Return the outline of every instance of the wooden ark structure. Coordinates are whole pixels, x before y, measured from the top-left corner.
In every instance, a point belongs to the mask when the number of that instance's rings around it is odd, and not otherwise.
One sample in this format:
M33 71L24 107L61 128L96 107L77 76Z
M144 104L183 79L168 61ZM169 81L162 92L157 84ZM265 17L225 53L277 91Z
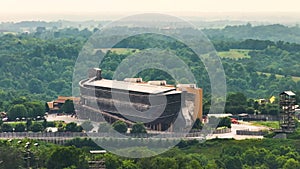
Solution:
M141 78L127 78L122 81L103 79L101 76L101 69L95 68L89 71L88 79L83 80L79 82L81 98L80 105L80 112L84 112L79 116L86 116L93 120L100 121L99 114L107 121L111 123L117 120L125 121L129 126L137 122L143 122L148 129L162 131L173 131L173 125L176 119L181 118L188 125L192 125L196 118L202 119L202 89L196 88L196 85L182 85L178 87L166 84L166 81L155 81L143 82ZM182 106L186 106L187 113L182 112Z

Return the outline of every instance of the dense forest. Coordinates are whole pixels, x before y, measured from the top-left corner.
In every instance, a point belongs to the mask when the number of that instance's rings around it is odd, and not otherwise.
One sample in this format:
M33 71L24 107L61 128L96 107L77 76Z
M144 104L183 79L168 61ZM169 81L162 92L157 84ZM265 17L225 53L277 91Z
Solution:
M298 25L291 27L279 24L267 25L263 25L253 26L249 23L245 25L237 25L233 26L229 25L222 29L205 29L203 30L210 38L215 39L223 39L240 40L253 39L264 40L268 40L276 42L277 41L282 41L298 43L300 42L300 30L299 25Z
M182 141L175 147L160 155L147 158L135 159L120 157L110 153L95 155L89 153L89 150L97 150L102 149L89 139L80 139L76 138L67 142L63 146L32 140L10 140L0 141L0 148L1 152L0 157L1 160L0 167L4 169L34 167L47 168L83 169L88 168L88 161L105 160L106 168L113 169L146 169L150 167L158 169L212 169L285 169L298 169L300 166L300 146L297 140L264 139L262 140L245 140L241 141L233 140L210 140L200 144L197 140ZM24 147L27 142L31 143L29 153ZM139 149L139 154L149 150L145 147ZM158 139L157 143L162 143ZM39 143L37 147L35 143ZM31 158L27 159L28 155Z
M18 99L26 100L22 102L43 101L49 101L55 98L59 95L71 95L73 68L77 58L78 54L87 40L97 29L90 31L87 29L80 30L76 28L69 28L58 30L48 30L39 28L34 33L6 34L0 35L0 68L2 73L0 75L0 111L8 111L13 104L18 103ZM240 32L235 36L242 35L245 29L254 31L259 35L263 35L266 31L275 36L285 37L287 33L298 28L291 28L280 25L276 25L252 27L251 25L228 27L219 30L211 29L204 30L211 40L221 58L226 75L227 91L229 94L233 92L240 92L248 99L269 98L273 95L277 96L282 90L291 90L295 91L300 90L300 81L299 66L300 44L269 38L266 40L256 40L261 38L256 37L236 38L226 38L231 36L231 31ZM165 50L173 51L190 67L196 78L198 86L204 89L205 103L209 105L210 82L205 67L196 55L184 45L177 41L169 38L148 34L133 37L126 39L115 46L116 50L109 51L102 62L99 66L103 69L103 76L106 78L112 78L113 73L120 62L133 53L137 53L145 49L158 48ZM136 75L146 80L157 80L166 79L169 83L174 84L178 83L168 74L159 70L149 69ZM129 48L128 50L117 50L117 49ZM270 27L276 30L283 30L278 32L274 31ZM181 82L185 82L185 79L181 79ZM183 29L179 31L189 31ZM223 37L219 36L221 34L225 35Z

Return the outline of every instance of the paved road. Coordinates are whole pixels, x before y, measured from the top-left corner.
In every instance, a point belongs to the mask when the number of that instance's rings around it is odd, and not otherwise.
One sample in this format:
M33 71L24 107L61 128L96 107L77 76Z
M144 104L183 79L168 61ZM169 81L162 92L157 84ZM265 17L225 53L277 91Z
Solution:
M208 139L219 138L233 138L237 140L250 139L261 139L264 137L262 136L258 136L242 135L238 135L236 134L236 130L245 130L256 131L269 129L267 127L255 126L251 125L251 123L243 123L241 124L232 124L231 132L230 133L218 134L214 134L208 137Z
M258 136L242 135L238 135L236 134L236 130L245 130L256 131L269 129L267 127L255 126L251 125L251 123L244 122L240 124L232 124L231 132L230 133L218 134L213 134L207 137L206 139L221 138L233 138L237 140L250 139L261 139L264 137L262 136ZM59 116L51 114L52 115L48 115L47 120L50 121L64 121L67 123L74 122L78 123L82 123L84 121L73 117L65 115ZM97 131L98 127L96 123L95 122L93 131Z
M50 114L46 117L47 121L63 121L67 123L73 122L77 122L81 121L76 118L72 117L69 115L59 115L59 116L55 114Z

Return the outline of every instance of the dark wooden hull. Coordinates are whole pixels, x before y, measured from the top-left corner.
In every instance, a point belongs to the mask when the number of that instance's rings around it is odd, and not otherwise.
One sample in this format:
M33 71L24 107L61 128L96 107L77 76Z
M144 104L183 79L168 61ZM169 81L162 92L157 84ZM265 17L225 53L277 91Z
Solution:
M153 94L142 93L127 91L114 90L107 88L84 86L84 80L80 84L81 100L81 104L110 114L114 117L120 117L127 120L134 122L143 122L147 126L153 128L152 126L160 125L160 130L167 130L176 119L181 111L181 106L182 92L177 92L163 93L152 95Z

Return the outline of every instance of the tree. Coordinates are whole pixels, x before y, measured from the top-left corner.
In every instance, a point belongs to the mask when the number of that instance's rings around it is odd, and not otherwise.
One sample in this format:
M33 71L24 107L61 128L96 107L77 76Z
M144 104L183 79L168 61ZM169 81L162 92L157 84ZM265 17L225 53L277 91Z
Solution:
M35 78L33 79L31 79L28 85L29 89L30 92L33 93L42 93L43 91L42 81L39 80Z
M26 121L26 127L28 131L29 129L32 124L32 120L29 118L27 118Z
M277 164L276 157L274 154L270 153L268 153L264 159L265 163L270 167L268 168L278 168Z
M136 165L133 160L123 160L122 163L121 167L117 168L120 169L138 169L137 163Z
M74 122L70 122L72 123L67 123L65 127L65 131L74 132L78 131L77 130L77 124Z
M85 158L81 156L84 154L78 149L72 146L73 147L56 147L50 155L50 156L47 162L47 168L56 169L61 169L69 167L74 167L77 169L88 169L88 164Z
M45 118L42 123L43 127L46 129L48 126L47 127L48 123L46 118Z
M13 127L9 124L6 123L2 124L2 128L1 126L2 132L12 132L13 131Z
M197 160L193 159L191 161L187 162L187 164L185 168L188 169L195 169L195 168L199 169L203 169L203 168Z
M80 127L81 126L77 126L77 124L73 122L69 123L68 123L65 128L65 131L74 132L81 132Z
M65 113L69 114L73 114L75 112L74 105L73 101L68 99L69 100L66 100L61 109L61 111L63 111Z
M14 105L9 109L8 114L8 118L11 120L15 120L16 118L20 118L28 116L27 115L27 111L26 107L22 104L18 104Z
M12 100L12 104L24 104L27 100L28 99L24 96L19 97L15 98Z
M47 102L45 104L45 112L49 112L50 109Z
M194 153L192 153L186 156L190 157L195 160L199 162L201 166L206 166L208 164L208 160L205 155Z
M44 128L42 124L40 123L34 123L29 127L30 131L35 132L40 132L44 130Z
M1 127L3 123L3 120L0 116L0 127Z
M54 91L59 92L66 86L67 86L66 81L62 79L57 79L59 80L55 80L49 83L48 88Z
M122 162L120 158L118 156L108 153L107 152L104 156L105 158L105 162L106 168L111 169L109 168L113 169L116 169L121 166Z
M255 113L255 109L252 107L247 107L246 109L246 113L249 114L254 114Z
M19 124L16 124L15 128L15 132L24 132L26 128L25 124L21 123L17 123Z
M225 147L222 149L222 153L221 156L225 155L232 156L240 156L242 151L242 148L239 146L233 145L235 146Z
M242 93L238 92L236 93L229 93L227 97L226 102L225 110L226 112L236 114L245 112L245 110L247 106L247 100L246 96Z
M87 132L91 131L94 127L93 126L91 122L92 121L84 121L81 125L83 129Z
M235 169L241 169L242 167L242 163L239 157L232 157L228 156L224 159L224 163L226 167L226 168Z
M27 102L24 104L27 108L27 112L28 112L26 117L36 118L38 116L44 116L45 112L45 110L44 105L40 102Z
M15 148L8 146L1 146L0 149L0 168L3 169L15 169L20 168L21 164L22 166L23 159L22 152L16 148Z
M273 115L278 115L280 111L278 104L267 104L266 108L267 107L268 114Z
M259 157L258 156L257 149L249 149L242 154L244 161L244 163L250 166L254 166L256 162L257 162Z
M300 165L299 161L294 160L296 159L291 158L290 160L289 158L283 166L283 169L299 169L300 167Z
M260 109L259 108L259 103L260 102L256 101L255 100L253 108L256 110Z
M223 117L225 118L221 118L220 123L219 121L218 127L224 127L231 128L231 119L228 117Z
M147 133L146 129L143 123L139 122L137 123L135 123L132 127L131 133L134 134L142 134Z
M174 158L166 157L156 157L152 159L151 162L150 166L153 168L161 168L176 169L178 165L175 159Z
M103 132L109 132L112 128L113 127L109 124L105 122L101 123L100 122L98 129L98 133Z
M119 120L115 122L114 121L113 126L114 130L118 131L120 133L126 133L128 128L125 122Z
M203 125L200 119L198 117L193 125L192 129L202 129Z

